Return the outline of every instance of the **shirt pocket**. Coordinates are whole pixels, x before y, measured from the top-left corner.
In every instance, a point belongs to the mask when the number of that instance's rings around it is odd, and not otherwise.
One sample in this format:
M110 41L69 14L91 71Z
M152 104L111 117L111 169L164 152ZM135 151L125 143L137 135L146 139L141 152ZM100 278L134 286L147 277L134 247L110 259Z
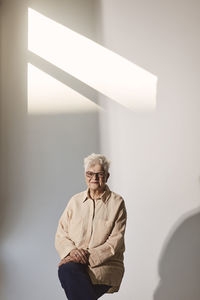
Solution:
M113 227L113 221L106 220L102 219L97 219L94 226L93 237L94 241L96 245L100 245L106 242L106 241L110 235L112 231Z

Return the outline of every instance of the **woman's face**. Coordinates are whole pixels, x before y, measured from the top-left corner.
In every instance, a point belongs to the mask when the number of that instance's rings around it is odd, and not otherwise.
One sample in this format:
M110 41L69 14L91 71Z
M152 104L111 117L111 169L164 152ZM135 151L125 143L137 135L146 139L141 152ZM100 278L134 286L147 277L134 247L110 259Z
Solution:
M104 172L104 171L101 165L99 164L95 164L91 166L87 169L85 176L86 180L86 185L87 183L88 188L94 191L99 190L99 191L103 191L105 187L107 180L109 176L109 174Z

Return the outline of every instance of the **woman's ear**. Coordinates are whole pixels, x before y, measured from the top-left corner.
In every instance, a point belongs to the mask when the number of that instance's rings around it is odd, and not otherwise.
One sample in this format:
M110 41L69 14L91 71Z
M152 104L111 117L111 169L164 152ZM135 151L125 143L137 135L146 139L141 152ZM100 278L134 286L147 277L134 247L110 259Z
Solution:
M106 183L109 177L110 177L110 173L107 173L106 179Z

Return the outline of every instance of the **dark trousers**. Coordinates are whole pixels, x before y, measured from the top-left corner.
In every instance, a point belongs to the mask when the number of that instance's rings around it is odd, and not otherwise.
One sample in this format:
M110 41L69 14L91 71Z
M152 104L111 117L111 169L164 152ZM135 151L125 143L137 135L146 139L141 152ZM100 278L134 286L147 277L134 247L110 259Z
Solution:
M71 300L95 300L101 297L101 296L111 287L107 285L97 284L93 285L90 279L89 275L87 271L87 266L83 264L79 263L72 262L68 262L68 263L61 265L58 270L58 275L59 279L68 299Z

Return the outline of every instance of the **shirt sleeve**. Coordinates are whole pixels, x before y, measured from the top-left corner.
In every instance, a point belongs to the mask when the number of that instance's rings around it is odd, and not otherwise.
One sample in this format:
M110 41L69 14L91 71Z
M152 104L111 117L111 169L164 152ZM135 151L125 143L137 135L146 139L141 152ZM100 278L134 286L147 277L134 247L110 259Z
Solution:
M91 267L94 267L99 266L118 253L118 251L123 252L124 252L125 248L124 243L124 236L126 225L127 215L125 205L123 200L118 210L115 218L113 230L112 231L106 242L99 246L94 248L91 248L88 250L90 254L89 259L89 263Z
M68 255L72 250L77 248L74 243L70 238L68 234L68 224L69 220L68 209L68 205L67 207L63 213L59 221L55 237L55 247L61 259L62 259Z

